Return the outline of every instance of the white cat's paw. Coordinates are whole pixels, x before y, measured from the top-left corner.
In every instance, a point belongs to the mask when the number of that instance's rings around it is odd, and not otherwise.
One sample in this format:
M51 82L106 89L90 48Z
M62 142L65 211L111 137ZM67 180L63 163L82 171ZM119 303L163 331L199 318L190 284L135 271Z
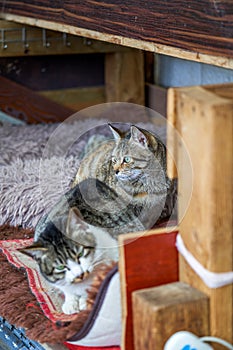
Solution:
M72 314L76 313L80 311L79 304L79 300L78 298L76 299L70 299L66 300L62 306L62 311L66 314Z
M86 299L85 297L80 297L79 302L79 309L81 310L85 310L87 308Z

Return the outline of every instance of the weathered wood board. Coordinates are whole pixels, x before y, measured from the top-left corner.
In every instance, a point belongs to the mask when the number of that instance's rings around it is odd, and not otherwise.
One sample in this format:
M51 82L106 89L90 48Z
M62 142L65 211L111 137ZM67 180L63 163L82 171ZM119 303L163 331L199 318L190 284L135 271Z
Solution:
M45 21L52 22L56 25L52 29L59 30L69 30L65 26L77 28L77 35L81 34L79 28L87 30L94 38L94 33L103 33L103 40L119 43L121 44L120 38L129 38L140 42L153 43L167 47L171 47L195 52L197 61L199 54L203 54L226 57L233 57L233 21L232 2L229 0L214 1L208 0L197 1L199 0L183 1L185 0L165 1L157 0L145 1L125 0L124 2L117 0L106 0L102 1L82 0L76 1L72 0L62 1L55 0L51 1L45 0L25 0L21 1L9 0L0 0L0 11L2 18L6 18L7 14L20 16L35 19L34 25L41 26L46 26ZM104 34L109 37L104 39Z
M75 112L71 109L56 103L25 87L10 80L0 76L0 109L7 114L18 119L20 119L28 123L51 122L62 121L70 116Z

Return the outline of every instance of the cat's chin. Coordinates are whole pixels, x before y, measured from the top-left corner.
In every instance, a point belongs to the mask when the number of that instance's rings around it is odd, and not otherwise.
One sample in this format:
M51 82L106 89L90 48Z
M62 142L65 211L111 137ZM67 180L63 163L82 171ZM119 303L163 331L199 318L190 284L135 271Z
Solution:
M119 181L126 182L134 181L138 180L141 176L141 173L137 172L138 173L122 173L116 174L116 176Z

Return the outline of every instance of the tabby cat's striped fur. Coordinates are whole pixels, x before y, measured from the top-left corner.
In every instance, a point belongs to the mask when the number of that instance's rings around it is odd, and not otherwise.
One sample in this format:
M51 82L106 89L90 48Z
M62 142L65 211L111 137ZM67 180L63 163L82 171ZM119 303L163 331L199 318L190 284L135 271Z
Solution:
M74 185L90 177L95 178L105 183L119 195L124 202L129 204L133 208L138 208L139 220L134 222L134 227L131 226L132 231L138 231L144 228L151 228L158 220L171 215L175 198L174 194L175 190L175 184L169 180L166 174L166 148L159 138L148 131L132 125L125 133L112 125L109 125L113 135L113 139L103 142L95 148L88 152L82 161L75 178ZM117 232L122 234L122 231Z

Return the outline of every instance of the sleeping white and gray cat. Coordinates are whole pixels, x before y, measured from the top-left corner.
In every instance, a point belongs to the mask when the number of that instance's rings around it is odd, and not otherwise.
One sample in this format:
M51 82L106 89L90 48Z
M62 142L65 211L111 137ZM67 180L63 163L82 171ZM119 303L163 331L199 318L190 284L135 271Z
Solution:
M30 256L36 260L38 264L42 275L55 287L62 291L65 297L65 301L62 307L63 312L69 314L77 312L86 308L87 288L91 285L95 267L102 263L118 262L118 251L117 236L108 232L114 230L118 224L118 231L123 230L129 230L133 222L138 220L136 215L136 209L126 205L113 190L99 180L93 179L87 179L77 185L60 198L58 202L50 212L39 220L35 230L34 239L34 243L30 246L20 251ZM142 227L139 220L137 226ZM112 210L108 209L110 204Z
M81 310L86 309L87 291L91 284L93 279L95 267L102 263L110 263L118 261L118 249L116 240L112 237L104 230L86 223L80 217L80 212L75 208L71 208L69 212L65 234L60 231L51 223L47 225L47 233L42 235L30 246L21 250L21 252L32 257L37 261L41 273L48 282L63 293L65 299L62 308L63 312L67 314L77 313Z

